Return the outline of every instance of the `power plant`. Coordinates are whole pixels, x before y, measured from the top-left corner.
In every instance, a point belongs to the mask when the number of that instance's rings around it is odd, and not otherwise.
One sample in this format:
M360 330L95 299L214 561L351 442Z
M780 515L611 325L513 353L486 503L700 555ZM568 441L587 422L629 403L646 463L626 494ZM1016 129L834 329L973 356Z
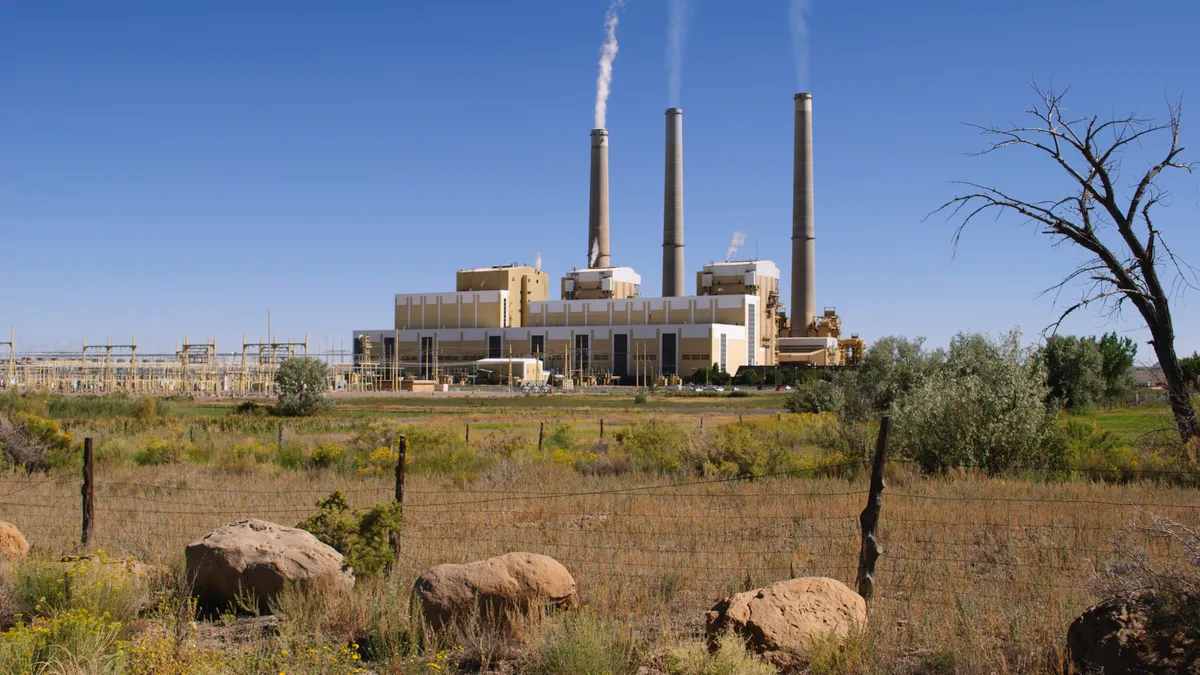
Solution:
M812 94L795 95L791 302L795 305L789 316L780 297L780 269L768 259L708 263L697 273L695 295L685 296L682 109L667 109L664 174L662 297L642 298L640 275L630 267L613 266L609 228L609 131L603 127L591 130L587 258L587 268L570 270L560 281L560 300L549 300L549 275L534 267L514 264L459 270L455 292L396 294L393 328L353 331L355 371L386 388L390 373L393 387L398 376L423 381L475 378L482 371L494 374L497 362L517 363L517 377L536 379L557 371L565 382L623 384L675 381L710 366L732 374L744 367L771 366L818 367L859 365L866 343L855 335L843 339L840 318L832 307L817 313L816 298L812 112Z

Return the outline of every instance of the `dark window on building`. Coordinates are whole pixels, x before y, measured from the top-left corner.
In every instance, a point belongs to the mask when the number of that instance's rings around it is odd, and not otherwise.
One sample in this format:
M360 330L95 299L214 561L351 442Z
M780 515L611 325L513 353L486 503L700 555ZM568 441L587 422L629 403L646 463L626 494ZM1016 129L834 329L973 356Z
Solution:
M390 368L395 357L395 337L385 337L383 341L384 354L383 355L385 367L386 366Z
M423 380L432 377L435 358L434 337L422 337L420 341L419 368L419 375Z
M677 373L677 334L667 333L662 334L662 344L661 375L673 375Z
M494 335L488 337L488 358L503 358L502 336Z
M586 335L576 335L575 341L574 369L578 372L582 373L590 366L590 357L589 340L590 336Z
M613 372L615 376L623 379L629 377L629 366L628 362L629 352L629 336L626 334L613 334Z
M545 354L545 335L532 335L531 338L530 349L535 358L543 358Z

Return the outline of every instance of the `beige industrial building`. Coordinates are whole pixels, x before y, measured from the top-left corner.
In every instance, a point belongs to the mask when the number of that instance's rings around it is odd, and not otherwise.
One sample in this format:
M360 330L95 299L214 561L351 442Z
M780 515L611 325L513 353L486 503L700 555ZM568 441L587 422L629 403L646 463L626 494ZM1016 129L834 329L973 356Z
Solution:
M563 280L564 301L532 300L537 294L522 289L545 289L545 273L528 266L501 266L487 270L465 270L458 272L458 292L396 295L394 328L354 331L356 361L403 369L403 374L425 379L437 373L466 376L484 359L536 358L551 370L627 382L640 371L645 376L688 376L698 368L715 365L732 374L745 365L773 365L778 337L774 312L778 302L778 268L767 260L706 266L696 297L636 298L641 279L629 268L572 271ZM508 279L509 288L498 290L461 290L482 278ZM735 266L738 271L739 291L724 281Z
M560 281L560 300L549 300L549 275L532 266L515 264L458 271L455 292L397 294L392 328L354 331L355 364L366 369L423 379L496 372L479 364L520 359L520 372L541 374L543 368L581 380L628 383L688 376L700 368L714 366L731 374L746 366L802 365L819 367L857 365L865 343L856 336L841 339L841 320L830 307L818 316L815 305L815 271L811 94L798 94L795 99L795 137L792 245L792 300L800 307L790 320L780 297L780 268L767 260L729 261L706 265L696 274L696 295L683 295L682 110L668 109L664 204L663 297L641 298L641 276L631 268L612 265L609 231L608 131L600 128L592 132L587 268L571 270Z

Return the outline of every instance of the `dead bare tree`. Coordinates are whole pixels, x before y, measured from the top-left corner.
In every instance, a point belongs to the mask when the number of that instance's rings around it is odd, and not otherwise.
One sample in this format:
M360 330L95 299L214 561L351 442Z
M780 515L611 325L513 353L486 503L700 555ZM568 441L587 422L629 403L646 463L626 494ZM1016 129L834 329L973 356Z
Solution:
M978 156L1013 147L1029 147L1049 157L1070 177L1068 194L1041 201L1022 200L994 187L968 182L956 183L970 190L943 204L936 212L947 212L950 220L961 219L954 236L956 247L966 226L983 213L1018 213L1055 239L1055 245L1071 242L1093 256L1048 291L1060 291L1069 284L1080 283L1084 289L1081 299L1065 309L1050 330L1055 330L1069 314L1096 303L1115 316L1128 302L1136 308L1151 333L1151 341L1163 372L1175 423L1184 444L1198 435L1197 416L1176 354L1170 304L1171 296L1187 287L1197 288L1196 272L1173 253L1151 216L1168 194L1158 181L1164 170L1176 169L1191 173L1195 165L1180 161L1184 148L1179 145L1181 105L1169 104L1167 121L1148 120L1132 115L1114 120L1096 116L1066 117L1063 102L1066 91L1060 93L1032 86L1040 100L1028 113L1037 121L1030 126L993 127L973 125L992 141ZM1163 136L1169 137L1169 147L1130 187L1120 187L1123 154L1126 150ZM1163 285L1159 272L1169 268L1175 279L1169 289Z

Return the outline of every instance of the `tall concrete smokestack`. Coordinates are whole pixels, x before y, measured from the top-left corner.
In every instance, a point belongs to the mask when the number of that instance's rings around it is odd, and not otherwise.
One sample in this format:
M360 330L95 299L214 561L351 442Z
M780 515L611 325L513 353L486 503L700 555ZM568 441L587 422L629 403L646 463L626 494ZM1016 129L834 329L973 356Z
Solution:
M797 93L795 97L794 165L793 202L792 261L791 297L792 311L791 325L793 336L805 336L807 329L813 322L816 316L815 287L815 245L812 128L812 93Z
M609 243L609 181L608 158L608 131L602 128L591 131L591 156L589 222L588 239L588 267L611 267Z
M684 233L682 109L672 108L666 111L665 191L664 196L663 264L662 269L662 297L680 297L685 295L684 266Z

